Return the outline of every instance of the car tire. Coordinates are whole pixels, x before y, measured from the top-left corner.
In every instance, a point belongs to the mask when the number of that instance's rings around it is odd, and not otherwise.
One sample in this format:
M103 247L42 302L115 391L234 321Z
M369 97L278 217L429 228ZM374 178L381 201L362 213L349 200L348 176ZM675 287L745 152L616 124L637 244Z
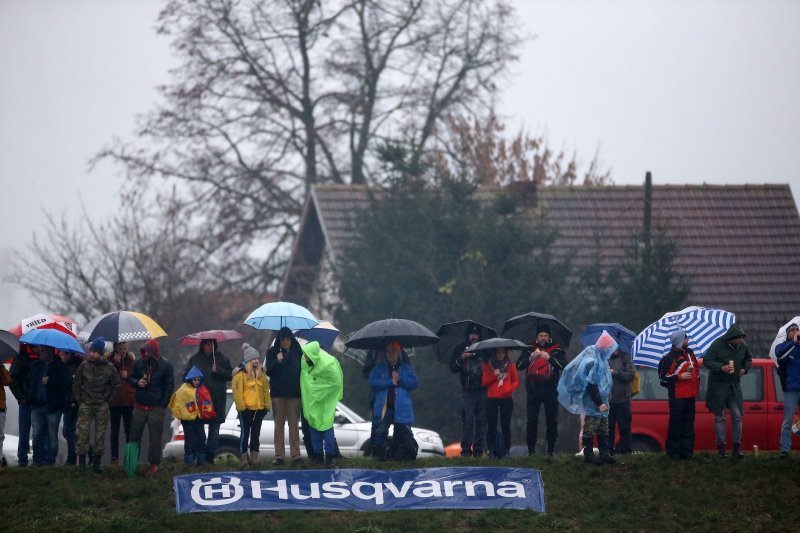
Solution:
M658 443L653 439L649 437L641 435L633 435L631 442L631 448L633 452L647 452L658 453L662 451Z
M231 446L226 445L222 445L218 447L215 456L215 463L235 462L239 462L240 455L237 449Z

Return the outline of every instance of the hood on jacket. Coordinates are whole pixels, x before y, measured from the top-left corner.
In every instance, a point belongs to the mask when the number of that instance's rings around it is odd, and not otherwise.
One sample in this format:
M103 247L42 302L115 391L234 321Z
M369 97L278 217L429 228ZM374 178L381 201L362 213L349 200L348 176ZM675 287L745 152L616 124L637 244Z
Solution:
M321 351L320 346L318 341L313 341L301 347L303 353L308 356L314 365L318 363L321 357Z
M739 337L745 337L746 335L745 331L737 324L733 323L727 331L721 338L726 342Z
M156 359L156 360L160 359L160 350L158 342L154 339L149 339L151 340L147 341L144 347L144 352L148 357L152 357Z
M183 382L190 383L195 377L201 377L201 384L203 384L205 380L204 381L204 376L202 372L195 364L192 367L186 375Z
M618 344L608 332L604 330L603 331L595 345L601 357L607 361L616 350L618 346Z

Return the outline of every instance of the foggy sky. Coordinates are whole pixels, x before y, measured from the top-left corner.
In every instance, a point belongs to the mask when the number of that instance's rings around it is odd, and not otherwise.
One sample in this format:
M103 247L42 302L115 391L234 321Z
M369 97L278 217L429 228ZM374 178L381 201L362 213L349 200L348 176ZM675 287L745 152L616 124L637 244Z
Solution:
M800 31L800 3L787 0L743 1L633 1L515 0L525 30L535 36L520 52L521 58L504 82L498 110L512 125L547 135L552 146L574 152L586 163L598 152L603 167L610 167L616 184L640 184L647 169L653 171L655 183L792 183L795 199L800 191L800 115L797 97L800 93ZM157 98L156 85L169 81L168 68L174 64L167 37L156 35L154 28L161 0L0 0L0 274L7 273L10 250L23 248L35 232L43 239L41 211L45 210L79 224L82 203L96 221L108 218L118 206L119 170L106 163L88 173L88 159L115 136L131 139L137 114L151 110ZM0 283L0 327L8 327L21 318L43 309L25 292Z

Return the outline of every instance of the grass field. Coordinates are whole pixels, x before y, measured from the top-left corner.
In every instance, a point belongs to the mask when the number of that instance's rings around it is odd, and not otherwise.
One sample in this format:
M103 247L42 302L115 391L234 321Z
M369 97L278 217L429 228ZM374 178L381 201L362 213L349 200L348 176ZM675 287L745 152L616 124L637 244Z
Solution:
M600 467L585 464L575 456L517 458L498 461L450 459L419 460L414 464L382 463L384 469L465 465L538 468L542 472L547 512L500 510L475 511L309 512L240 512L176 514L171 476L200 470L167 463L152 479L144 473L144 465L136 478L128 480L121 467L105 467L102 475L63 466L46 468L7 468L0 472L0 492L3 502L0 517L1 531L166 531L394 531L597 530L636 531L797 531L800 502L800 459L780 460L774 452L756 457L749 453L743 460L719 459L710 454L700 454L692 461L671 461L662 455L644 454L625 457L620 464ZM377 463L368 459L350 459L340 463L342 467L375 468ZM207 467L204 471L227 470L221 467ZM271 468L266 461L261 468ZM228 470L240 469L233 464Z

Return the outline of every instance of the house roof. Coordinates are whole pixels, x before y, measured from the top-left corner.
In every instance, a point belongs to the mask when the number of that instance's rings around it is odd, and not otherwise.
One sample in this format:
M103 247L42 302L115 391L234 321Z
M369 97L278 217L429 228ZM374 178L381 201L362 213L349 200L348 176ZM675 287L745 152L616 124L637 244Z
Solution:
M670 238L679 244L676 266L680 272L691 276L692 286L689 304L725 309L737 313L737 319L762 341L769 343L780 325L799 313L800 289L794 278L800 268L800 218L789 185L654 185L652 192L652 226L667 227ZM579 187L540 187L536 193L537 207L526 212L530 215L541 215L557 229L559 237L551 250L557 254L573 253L576 264L584 264L591 260L599 243L605 260L612 264L623 257L633 238L642 228L644 197L644 186ZM354 238L354 221L359 211L369 207L370 193L381 194L362 186L321 185L314 187L305 220L313 210L324 240L326 251L334 261L347 242ZM490 198L498 189L481 191L481 197Z

